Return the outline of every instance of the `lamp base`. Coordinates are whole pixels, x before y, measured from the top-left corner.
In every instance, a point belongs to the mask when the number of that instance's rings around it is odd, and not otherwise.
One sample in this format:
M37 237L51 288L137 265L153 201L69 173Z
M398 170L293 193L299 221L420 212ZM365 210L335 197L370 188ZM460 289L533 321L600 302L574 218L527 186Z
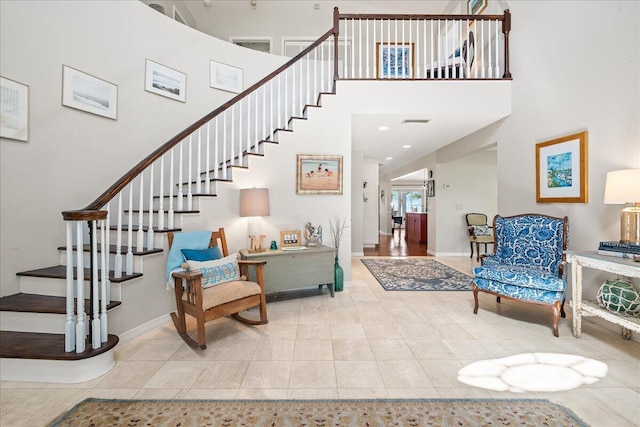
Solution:
M262 242L266 235L250 235L250 246L249 253L258 253L267 251L262 247Z
M625 207L621 213L621 237L620 242L622 243L634 245L640 245L640 203L637 203L633 206Z

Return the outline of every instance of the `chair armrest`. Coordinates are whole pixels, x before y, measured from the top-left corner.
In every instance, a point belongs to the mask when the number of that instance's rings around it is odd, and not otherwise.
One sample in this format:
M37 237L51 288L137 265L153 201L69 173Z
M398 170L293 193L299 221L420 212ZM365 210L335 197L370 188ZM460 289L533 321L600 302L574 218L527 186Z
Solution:
M239 265L263 265L267 263L267 261L261 260L240 260L238 261Z
M172 273L172 277L177 278L189 280L192 280L197 278L202 277L202 273L199 271L176 271Z
M239 260L238 263L240 270L241 275L246 278L250 277L249 272L250 267L254 267L256 280L255 281L261 288L264 295L264 268L267 262L263 260Z

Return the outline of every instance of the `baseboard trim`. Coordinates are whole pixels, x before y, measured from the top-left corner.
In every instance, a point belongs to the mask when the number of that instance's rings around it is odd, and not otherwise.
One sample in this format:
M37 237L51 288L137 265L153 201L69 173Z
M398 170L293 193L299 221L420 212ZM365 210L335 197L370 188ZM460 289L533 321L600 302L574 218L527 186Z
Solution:
M167 314L160 316L145 323L118 335L119 339L119 344L122 344L139 336L166 323L170 322L171 318L169 312Z
M352 257L362 257L364 256L364 252L352 252Z

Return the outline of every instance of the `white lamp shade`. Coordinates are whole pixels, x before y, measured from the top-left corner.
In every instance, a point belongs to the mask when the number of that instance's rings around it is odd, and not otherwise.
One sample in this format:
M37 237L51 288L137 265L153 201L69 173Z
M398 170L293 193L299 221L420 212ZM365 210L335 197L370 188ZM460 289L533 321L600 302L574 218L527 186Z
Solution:
M640 169L626 169L624 170L612 171L607 173L604 200L604 204L615 204L636 203L640 202Z
M240 217L270 216L269 194L269 190L265 188L252 188L248 189L240 189Z

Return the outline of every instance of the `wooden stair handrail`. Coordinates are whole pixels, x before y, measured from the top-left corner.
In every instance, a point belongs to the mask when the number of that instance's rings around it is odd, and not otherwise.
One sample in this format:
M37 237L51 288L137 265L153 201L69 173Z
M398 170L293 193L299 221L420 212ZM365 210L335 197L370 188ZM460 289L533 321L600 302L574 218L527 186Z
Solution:
M62 214L65 221L88 220L104 219L98 211L120 192L142 172L154 162L189 135L206 123L220 114L241 100L296 63L322 43L334 35L334 29L332 28L313 43L277 69L242 92L180 132L133 167L96 199L86 207L80 210L63 211Z
M339 14L339 19L372 19L379 20L384 19L395 20L393 19L402 20L450 20L499 20L503 21L505 19L505 15L465 15L461 14L457 15L440 15L418 14Z

